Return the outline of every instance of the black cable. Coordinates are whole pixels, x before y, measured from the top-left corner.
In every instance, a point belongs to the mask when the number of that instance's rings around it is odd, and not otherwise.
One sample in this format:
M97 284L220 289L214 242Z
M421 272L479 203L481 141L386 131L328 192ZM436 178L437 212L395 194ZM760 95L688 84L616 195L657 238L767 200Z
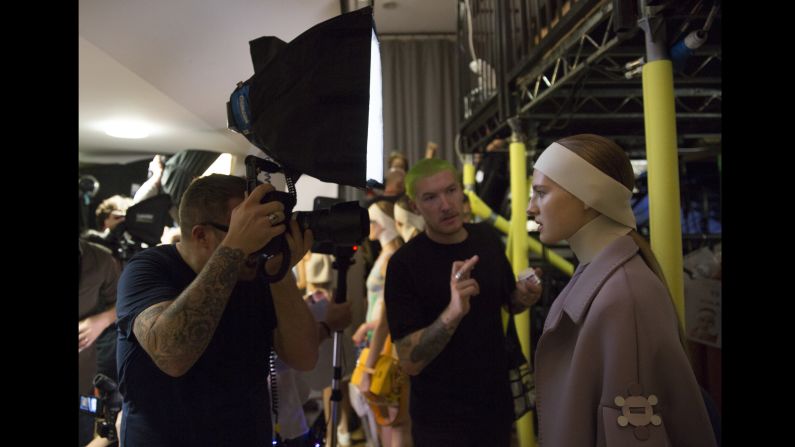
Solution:
M269 356L269 379L271 387L271 407L274 418L273 422L274 440L274 445L281 445L282 440L280 435L280 431L278 425L279 414L278 411L278 395L275 364L276 360L276 354L274 349L271 349Z

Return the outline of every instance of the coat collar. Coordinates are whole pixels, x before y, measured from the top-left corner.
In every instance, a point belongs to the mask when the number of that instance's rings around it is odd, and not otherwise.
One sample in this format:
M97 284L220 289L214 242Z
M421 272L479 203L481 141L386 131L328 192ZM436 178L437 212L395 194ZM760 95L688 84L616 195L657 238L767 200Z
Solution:
M566 312L574 323L578 325L584 316L590 304L605 282L612 274L616 270L636 254L640 250L630 235L619 238L610 244L595 257L592 262L578 266L569 283L555 301L561 300L562 311ZM558 307L558 315L550 315L551 320L545 330L552 330L560 320L561 313Z

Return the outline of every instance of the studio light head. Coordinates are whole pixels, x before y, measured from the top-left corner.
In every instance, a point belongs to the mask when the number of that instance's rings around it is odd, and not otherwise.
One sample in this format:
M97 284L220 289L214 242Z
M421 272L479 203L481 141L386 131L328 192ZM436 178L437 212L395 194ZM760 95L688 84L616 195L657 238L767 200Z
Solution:
M307 174L323 181L364 188L368 179L383 181L383 130L380 52L374 26L372 7L366 7L331 19L314 26L287 44L274 36L261 37L249 43L255 74L236 88L227 104L228 127L242 135L286 169L300 175Z

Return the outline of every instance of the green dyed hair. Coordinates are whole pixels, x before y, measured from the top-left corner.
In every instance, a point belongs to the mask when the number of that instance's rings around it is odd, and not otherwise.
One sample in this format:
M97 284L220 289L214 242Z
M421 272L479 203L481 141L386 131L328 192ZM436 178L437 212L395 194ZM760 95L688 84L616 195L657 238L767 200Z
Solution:
M410 169L406 175L405 182L406 193L413 201L415 198L415 186L417 181L434 175L443 171L449 171L453 174L454 178L458 178L458 171L451 163L443 159L431 158L421 160Z

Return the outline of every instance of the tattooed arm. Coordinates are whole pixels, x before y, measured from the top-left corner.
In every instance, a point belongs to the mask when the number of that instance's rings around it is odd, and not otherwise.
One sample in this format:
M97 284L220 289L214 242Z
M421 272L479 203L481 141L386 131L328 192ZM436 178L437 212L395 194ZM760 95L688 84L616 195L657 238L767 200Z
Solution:
M133 326L133 332L143 348L162 371L173 377L178 377L186 373L198 359L207 347L219 322L232 290L237 280L240 265L245 257L243 251L220 246L196 278L175 300L158 303L142 311L135 319Z
M479 286L476 280L469 277L470 272L479 259L477 255L464 262L460 261L453 262L450 280L451 297L450 302L435 321L426 327L395 341L401 366L408 375L417 375L444 349L455 332L460 322L470 309L469 299L479 293ZM460 272L460 278L455 277Z
M448 306L432 324L425 328L414 332L395 342L401 366L408 375L417 375L444 349L455 331L463 316L457 317L445 314L450 310Z

